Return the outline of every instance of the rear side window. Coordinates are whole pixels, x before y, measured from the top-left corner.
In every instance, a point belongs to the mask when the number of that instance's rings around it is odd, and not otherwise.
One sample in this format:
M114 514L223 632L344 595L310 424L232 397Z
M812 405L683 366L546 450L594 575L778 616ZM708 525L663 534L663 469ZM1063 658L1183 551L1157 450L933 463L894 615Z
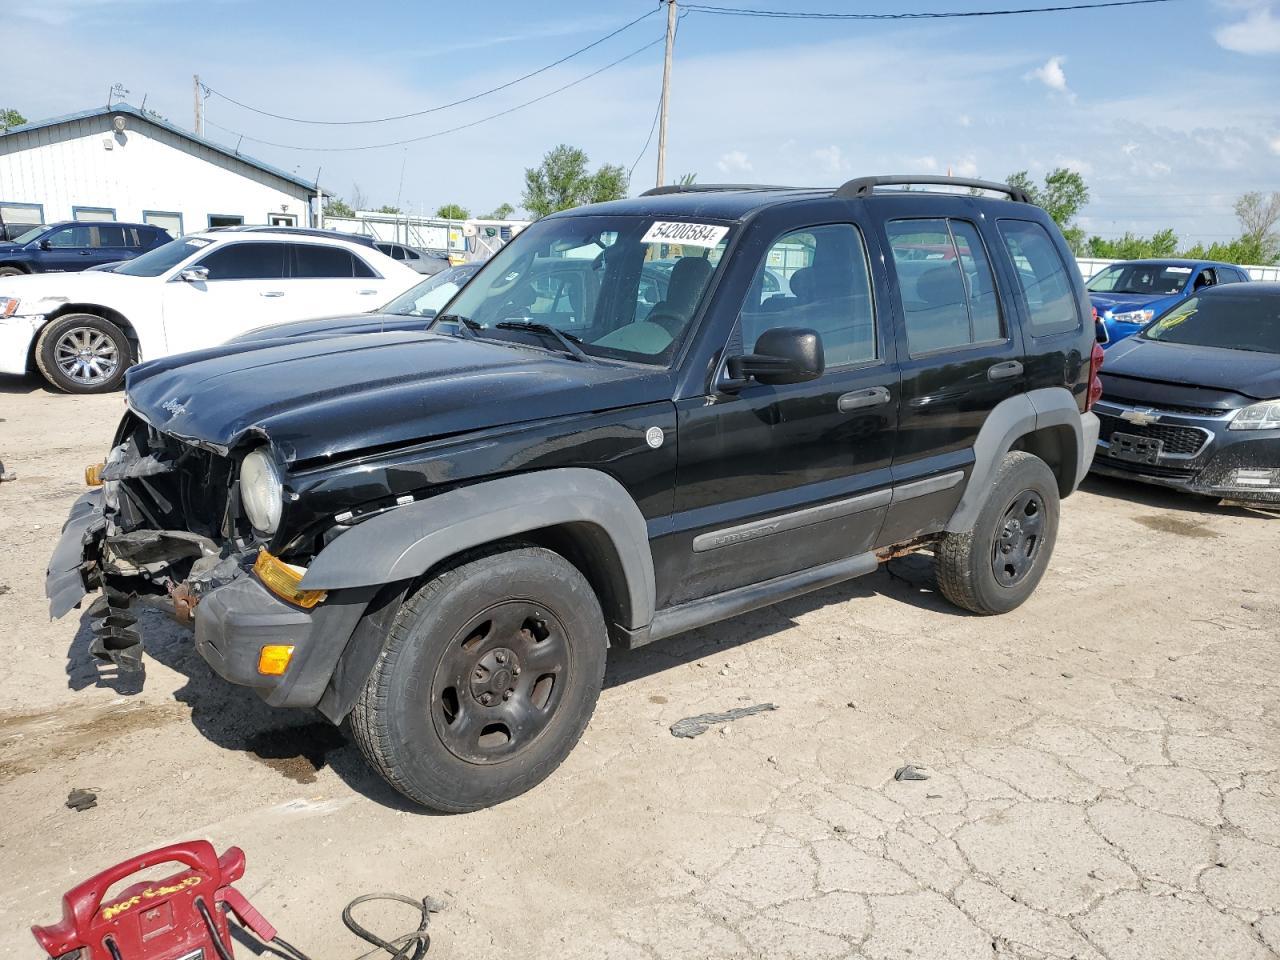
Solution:
M219 248L200 260L195 266L205 267L209 272L208 281L268 279L281 279L285 274L285 245L276 243L264 243L246 242L233 244Z
M374 276L372 270L362 261L344 248L315 244L292 244L294 259L293 278L312 279L370 277Z
M998 228L1013 264L1029 319L1029 332L1035 337L1080 330L1081 319L1067 268L1047 230L1040 223L1017 220L998 220Z
M93 228L98 234L98 241L94 246L107 247L123 247L127 245L125 228L115 224L103 224Z
M886 227L895 262L895 270L904 311L909 350L912 356L979 343L998 341L1005 337L996 285L987 252L976 227L968 221L949 219L891 220Z
M860 231L852 224L832 224L794 231L781 237L769 248L753 282L741 318L744 343L750 350L765 330L780 327L801 327L815 330L821 336L827 368L872 361L878 356L873 302L864 243Z

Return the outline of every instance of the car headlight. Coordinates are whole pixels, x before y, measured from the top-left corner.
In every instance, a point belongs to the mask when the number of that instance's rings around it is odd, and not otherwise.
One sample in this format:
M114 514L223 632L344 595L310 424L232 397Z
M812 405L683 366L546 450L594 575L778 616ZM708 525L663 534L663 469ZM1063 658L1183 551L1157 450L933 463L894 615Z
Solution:
M15 297L0 297L0 318L7 318L15 315L20 304L20 299Z
M1239 410L1228 425L1230 430L1257 430L1280 429L1280 399L1276 399L1253 404Z
M280 521L282 510L282 486L278 469L267 448L259 447L247 455L242 462L240 473L240 495L243 508L255 530L268 534L275 533Z
M1115 321L1123 323L1140 324L1150 321L1154 315L1154 311L1150 309L1139 310L1115 313L1109 311L1109 318Z

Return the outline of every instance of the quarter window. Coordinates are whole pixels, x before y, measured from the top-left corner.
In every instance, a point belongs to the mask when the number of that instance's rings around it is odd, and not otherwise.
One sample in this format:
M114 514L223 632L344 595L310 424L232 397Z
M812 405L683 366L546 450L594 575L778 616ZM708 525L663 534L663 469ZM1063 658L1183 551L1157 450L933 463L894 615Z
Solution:
M1039 223L1017 220L999 220L998 228L1013 264L1029 319L1029 332L1035 337L1080 330L1081 317L1067 268L1047 230Z
M210 281L232 280L281 279L285 274L285 245L276 243L245 242L224 246L212 252L195 265L208 269Z
M992 267L977 228L969 221L945 219L892 220L886 227L894 258L898 287L904 310L909 352L913 355L1001 340L1005 336Z
M770 247L754 279L740 319L745 348L750 351L763 332L780 327L799 327L815 330L821 336L827 368L870 361L878 357L874 310L865 247L860 231L852 224L833 224L793 231L780 238Z

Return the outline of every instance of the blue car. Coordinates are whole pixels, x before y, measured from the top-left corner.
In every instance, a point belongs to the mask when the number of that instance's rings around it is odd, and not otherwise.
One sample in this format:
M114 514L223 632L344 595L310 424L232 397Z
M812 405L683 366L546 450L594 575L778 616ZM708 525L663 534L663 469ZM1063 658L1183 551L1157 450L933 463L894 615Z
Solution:
M1118 262L1107 266L1088 281L1086 287L1098 319L1098 338L1105 350L1135 333L1156 316L1192 292L1214 285L1250 281L1250 277L1243 268L1226 263L1181 259L1148 259Z
M174 239L163 229L149 224L108 221L66 221L33 228L10 242L0 243L0 277L34 273L77 272L104 264L130 259Z

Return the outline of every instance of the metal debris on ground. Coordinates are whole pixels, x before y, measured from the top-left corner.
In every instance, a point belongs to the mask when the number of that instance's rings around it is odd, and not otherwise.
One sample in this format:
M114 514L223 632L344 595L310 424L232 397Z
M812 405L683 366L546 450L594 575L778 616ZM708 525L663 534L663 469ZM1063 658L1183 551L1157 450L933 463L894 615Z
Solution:
M897 769L894 774L894 781L920 781L929 779L929 774L925 773L922 768L917 765L911 764L907 764Z
M96 806L97 802L97 794L83 788L74 788L69 794L65 806L78 812L82 812Z
M699 715L682 719L672 724L670 730L673 735L680 738L693 738L706 732L712 725L724 723L763 712L775 711L777 707L772 703L761 703L746 707L735 708L723 713L712 713Z
M9 482L16 481L17 477L17 474L11 471L6 470L2 460L0 463L0 482Z

